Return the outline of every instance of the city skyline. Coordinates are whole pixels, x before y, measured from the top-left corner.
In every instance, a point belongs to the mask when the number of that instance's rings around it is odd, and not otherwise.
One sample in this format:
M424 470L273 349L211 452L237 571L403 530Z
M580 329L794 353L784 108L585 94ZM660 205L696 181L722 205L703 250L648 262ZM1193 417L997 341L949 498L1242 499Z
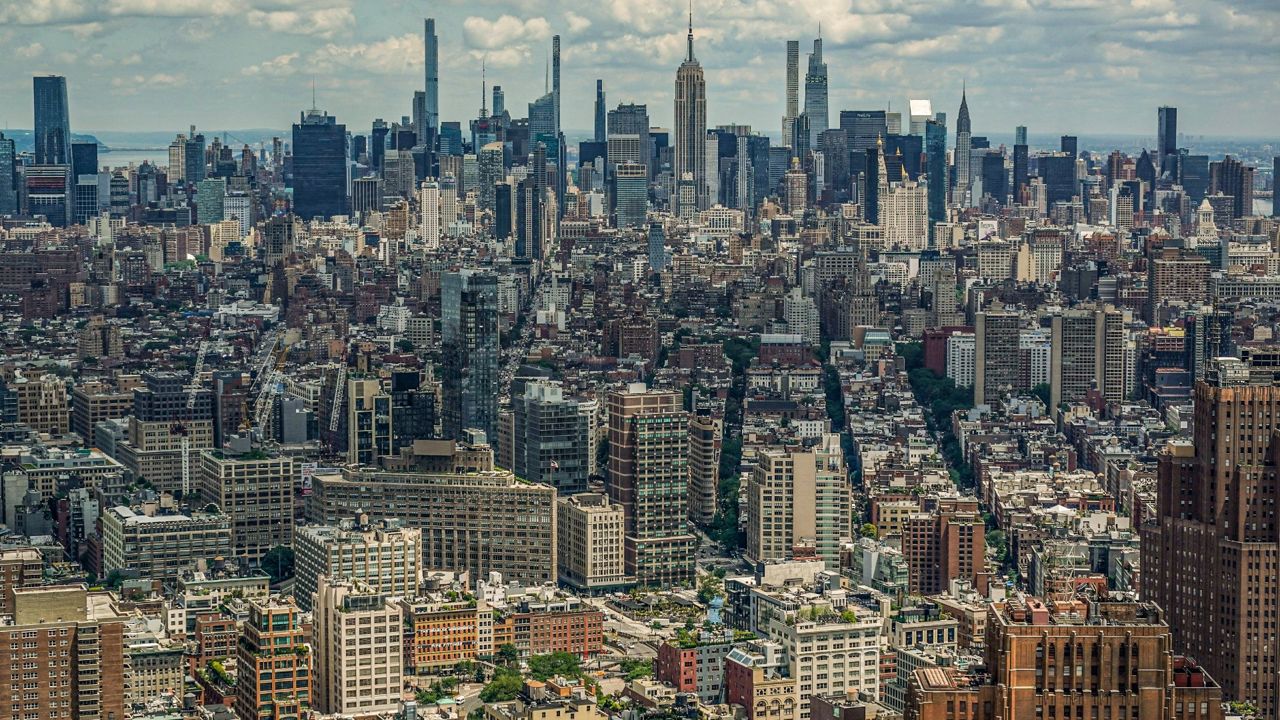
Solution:
M479 12L454 3L427 8L416 3L270 0L162 4L133 0L115 3L77 2L0 7L0 46L10 47L13 70L0 81L0 122L12 128L32 128L29 76L53 72L68 76L72 128L78 132L181 128L195 121L206 127L284 127L309 103L314 76L320 106L353 128L411 113L413 92L424 83L422 17L434 15L440 43L440 119L462 121L474 115L480 99L480 61L487 63L489 84L503 84L511 108L534 100L550 56L552 34L564 37L564 128L591 129L595 78L602 78L610 101L672 106L671 71L684 59L687 5L678 1L635 8L621 3L490 3ZM707 125L742 123L775 135L785 112L786 40L810 47L821 23L831 110L905 108L908 97L929 97L938 109L953 114L965 83L977 133L1026 124L1036 133L1150 133L1149 107L1165 104L1183 106L1183 132L1258 137L1270 131L1265 119L1280 112L1280 61L1264 50L1280 28L1280 11L1263 3L1195 3L1143 0L1127 8L1088 7L1073 9L1068 25L1056 4L993 0L978 9L934 3L873 10L858 2L756 4L705 2L693 5L694 27L707 80ZM671 115L654 113L654 125L670 126Z

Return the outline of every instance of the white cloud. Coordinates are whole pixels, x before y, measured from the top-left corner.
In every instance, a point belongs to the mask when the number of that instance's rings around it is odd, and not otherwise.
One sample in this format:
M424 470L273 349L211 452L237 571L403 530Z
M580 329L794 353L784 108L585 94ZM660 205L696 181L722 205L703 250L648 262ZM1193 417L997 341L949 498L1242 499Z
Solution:
M149 75L139 74L127 77L117 77L112 79L111 86L116 90L116 94L125 95L134 95L145 90L170 90L182 87L188 83L185 76L180 74L156 73Z
M340 68L379 74L397 74L423 65L424 52L422 35L414 33L391 37L376 42L342 45L330 43L312 53L308 59L309 70L329 71Z
M254 10L249 12L248 17L250 23L263 26L272 31L300 35L310 35L326 38L332 37L337 32L352 29L355 25L355 16L349 7L333 7L309 11L281 10L270 11Z
M274 58L261 63L243 68L240 73L247 76L253 76L284 77L296 73L296 67L292 64L299 58L299 53L295 52L280 55Z
M25 59L32 59L42 54L45 48L41 43L36 42L25 46L15 48L13 52L18 58Z
M512 15L503 15L495 20L474 16L467 17L463 23L464 34L469 45L475 48L490 49L498 49L506 46L544 40L552 36L550 25L544 17L535 17L524 21Z
M572 11L568 11L565 15L566 21L568 24L570 32L576 34L588 29L592 24L591 20Z

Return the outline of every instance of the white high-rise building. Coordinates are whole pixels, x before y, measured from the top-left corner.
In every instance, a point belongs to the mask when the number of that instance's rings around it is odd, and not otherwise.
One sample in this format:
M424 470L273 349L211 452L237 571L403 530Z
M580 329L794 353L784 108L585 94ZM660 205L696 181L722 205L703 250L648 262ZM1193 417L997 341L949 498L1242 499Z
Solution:
M813 299L802 294L801 288L795 286L783 300L783 315L787 324L788 332L800 334L808 345L818 345L821 341L818 309Z
M441 196L439 183L433 178L429 178L421 183L418 195L418 201L420 212L419 235L426 247L435 248L439 246L441 235Z
M396 713L401 706L404 662L404 634L402 612L399 604L358 581L331 581L322 575L315 597L312 643L315 653L313 705L324 714L366 717Z
M927 121L934 118L930 100L909 100L909 134L924 137Z
M879 195L879 217L883 230L883 244L884 248L916 251L926 249L928 242L927 187L917 182L904 179L903 182L890 184L885 188L882 182L882 191Z
M223 218L228 219L235 219L239 225L239 239L245 238L253 227L252 198L248 193L235 191L226 194L223 201Z
M973 333L957 333L947 337L946 376L952 380L957 387L972 387L974 380L974 366L976 350L976 339Z

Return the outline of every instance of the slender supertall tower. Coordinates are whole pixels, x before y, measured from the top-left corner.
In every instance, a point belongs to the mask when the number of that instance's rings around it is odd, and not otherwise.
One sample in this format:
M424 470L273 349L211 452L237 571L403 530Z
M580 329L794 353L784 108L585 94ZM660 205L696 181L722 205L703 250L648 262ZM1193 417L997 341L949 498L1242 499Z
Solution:
M691 175L695 185L699 210L708 208L706 165L706 107L704 71L694 55L693 45L692 12L690 8L686 58L677 71L674 98L675 114L673 160L675 179L677 183L687 174Z
M424 26L424 51L426 106L425 118L427 127L434 134L438 134L439 124L439 87L438 64L438 40L435 30L435 18L426 18Z
M971 178L970 162L971 158L971 125L967 99L966 87L962 85L962 98L957 119L957 130L955 152L956 178L954 202L961 207L969 207L969 190Z
M795 119L799 113L799 41L790 39L786 44L786 103L782 129L783 134L782 139L783 144L790 145L794 141L792 136L794 131Z
M552 58L552 86L554 117L554 126L556 135L559 136L561 129L561 39L559 35L554 35L553 39Z
M596 79L596 92L594 126L594 142L607 142L606 125L607 112L606 105L606 96L602 79Z
M805 111L809 124L809 147L818 148L818 139L829 127L827 66L823 60L822 51L822 43L819 26L818 37L814 40L813 53L809 56L808 71L805 78Z

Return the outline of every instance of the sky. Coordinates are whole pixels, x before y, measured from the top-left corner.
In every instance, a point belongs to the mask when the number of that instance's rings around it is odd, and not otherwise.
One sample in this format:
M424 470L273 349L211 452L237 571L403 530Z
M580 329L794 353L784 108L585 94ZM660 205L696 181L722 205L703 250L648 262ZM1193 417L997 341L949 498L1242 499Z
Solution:
M412 93L423 88L422 18L434 15L440 39L442 119L468 120L480 110L480 59L487 61L489 84L502 84L511 114L523 117L526 103L542 93L552 34L562 34L562 125L568 130L590 130L596 78L604 78L610 108L621 102L648 103L653 125L671 125L674 75L684 53L688 5L675 0L0 0L0 127L32 127L31 75L53 73L68 77L72 131L181 130L193 123L208 129L287 128L310 104L313 78L318 105L359 133L377 116L391 120L410 113ZM1280 122L1280 0L694 0L695 54L706 70L709 125L740 123L777 135L784 106L785 40L801 41L801 74L820 23L829 75L832 125L840 109L906 108L908 98L928 98L952 125L965 82L975 132L1009 133L1016 124L1038 133L1154 135L1157 105L1176 105L1181 132L1200 135L1275 136Z

